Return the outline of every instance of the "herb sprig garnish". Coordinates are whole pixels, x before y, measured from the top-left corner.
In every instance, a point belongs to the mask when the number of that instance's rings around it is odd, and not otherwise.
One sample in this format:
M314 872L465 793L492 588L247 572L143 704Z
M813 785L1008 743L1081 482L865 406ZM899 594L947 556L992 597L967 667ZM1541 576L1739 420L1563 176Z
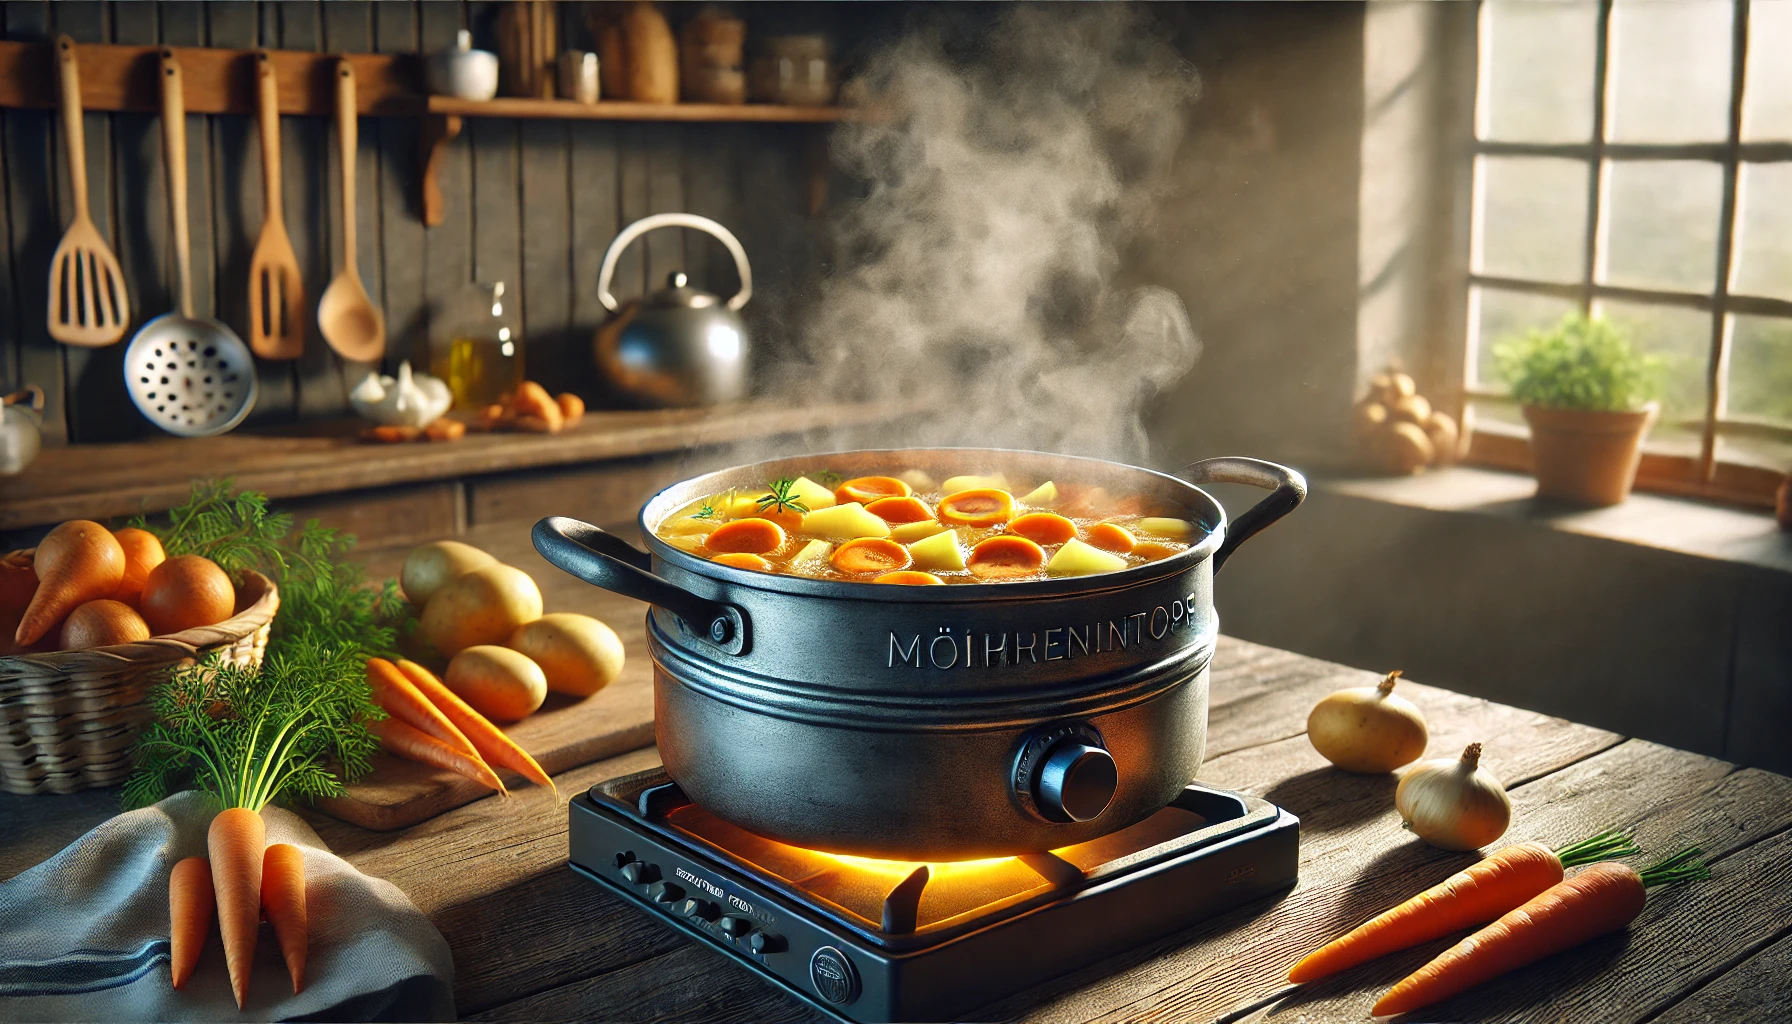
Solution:
M793 512L804 515L810 511L807 505L793 493L794 478L781 478L771 483L770 492L757 498L758 512L765 513Z
M697 512L692 514L689 518L698 519L707 519L714 518L718 513L716 506L710 503L705 503Z
M829 487L836 487L845 480L842 475L831 470L824 469L807 474L815 481Z

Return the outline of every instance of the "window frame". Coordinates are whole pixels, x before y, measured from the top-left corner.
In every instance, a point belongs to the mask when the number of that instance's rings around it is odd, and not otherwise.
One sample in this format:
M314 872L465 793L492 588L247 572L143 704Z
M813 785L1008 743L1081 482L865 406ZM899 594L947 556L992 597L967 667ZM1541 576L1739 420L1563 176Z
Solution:
M1732 0L1730 93L1724 141L1703 143L1621 143L1608 140L1612 84L1608 73L1614 0L1597 0L1593 125L1588 141L1551 143L1488 140L1491 59L1490 2L1481 2L1475 20L1475 69L1473 127L1469 133L1469 251L1463 255L1461 378L1464 410L1475 402L1512 403L1509 393L1472 382L1480 344L1476 290L1567 298L1589 315L1597 301L1607 299L1698 310L1710 316L1704 412L1697 457L1645 451L1638 472L1638 488L1745 504L1771 506L1783 473L1748 463L1721 460L1717 440L1722 435L1756 435L1792 442L1792 426L1727 415L1725 408L1733 313L1792 320L1792 301L1732 292L1739 175L1744 164L1792 161L1792 142L1751 142L1742 140L1751 0ZM1691 160L1717 164L1723 173L1714 286L1709 293L1607 284L1598 280L1605 256L1611 166L1622 161ZM1476 272L1473 255L1483 234L1482 157L1549 157L1571 159L1586 165L1588 193L1581 281L1565 283ZM1474 430L1467 459L1502 468L1529 471L1532 462L1528 434L1502 425L1488 425Z

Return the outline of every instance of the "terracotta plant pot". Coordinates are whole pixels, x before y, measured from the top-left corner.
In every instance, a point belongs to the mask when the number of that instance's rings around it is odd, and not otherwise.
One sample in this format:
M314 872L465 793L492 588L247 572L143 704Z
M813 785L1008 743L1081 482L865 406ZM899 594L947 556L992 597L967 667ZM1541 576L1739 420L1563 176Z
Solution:
M1629 496L1640 460L1641 442L1659 409L1653 403L1641 411L1627 412L1591 411L1525 405L1522 411L1531 428L1534 474L1538 483L1537 496L1570 504L1599 507L1619 504Z

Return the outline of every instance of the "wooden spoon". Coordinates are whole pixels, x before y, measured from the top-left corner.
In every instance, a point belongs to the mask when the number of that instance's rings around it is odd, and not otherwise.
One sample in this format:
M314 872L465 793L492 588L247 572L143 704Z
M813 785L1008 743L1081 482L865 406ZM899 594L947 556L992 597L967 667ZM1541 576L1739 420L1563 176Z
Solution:
M301 273L284 223L283 210L277 81L275 69L267 51L256 54L259 122L264 183L264 227L252 255L249 276L249 343L255 354L268 360L288 360L300 357L303 348L305 291Z
M86 174L83 113L74 41L64 34L57 39L64 135L76 214L52 258L49 280L48 329L50 336L60 342L85 347L105 347L121 340L130 322L129 299L117 260L91 219Z
M372 362L381 358L385 348L385 331L382 314L373 304L359 278L356 263L356 218L355 167L357 140L357 109L354 73L348 60L338 61L337 80L337 109L343 219L343 266L321 298L318 310L318 324L325 339L340 356L353 361Z

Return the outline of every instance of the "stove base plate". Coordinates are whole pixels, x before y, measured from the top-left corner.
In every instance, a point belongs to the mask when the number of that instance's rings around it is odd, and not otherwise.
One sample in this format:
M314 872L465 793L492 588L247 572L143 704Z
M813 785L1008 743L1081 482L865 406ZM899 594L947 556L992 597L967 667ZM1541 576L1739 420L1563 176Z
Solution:
M1045 856L1048 887L936 925L916 927L915 915L930 872L918 869L895 885L876 924L804 889L804 881L774 877L667 821L661 809L677 805L682 796L659 769L604 783L570 802L570 861L574 870L682 931L745 962L776 985L834 1017L863 1024L947 1020L1253 901L1286 892L1297 880L1299 822L1294 816L1259 799L1195 785L1172 805L1198 811L1203 825L1186 836L1079 870L1069 850ZM827 875L854 871L849 862Z

